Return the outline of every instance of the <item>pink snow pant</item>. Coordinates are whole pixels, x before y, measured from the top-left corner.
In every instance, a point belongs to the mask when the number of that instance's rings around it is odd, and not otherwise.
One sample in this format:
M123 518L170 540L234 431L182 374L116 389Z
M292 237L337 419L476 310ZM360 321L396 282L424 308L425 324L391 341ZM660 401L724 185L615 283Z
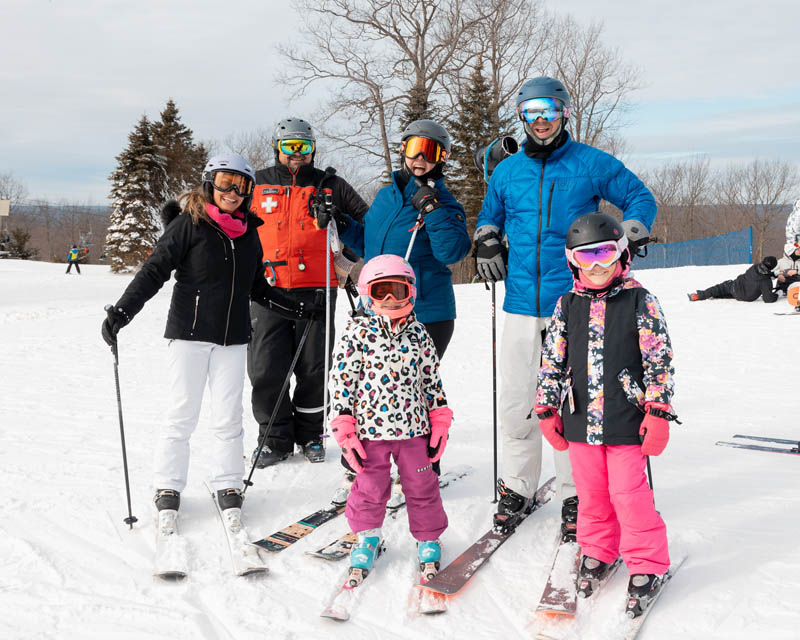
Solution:
M381 527L385 516L385 509L391 493L391 455L397 466L406 502L410 531L416 540L435 540L447 528L448 520L441 501L437 474L433 471L427 452L428 437L424 436L401 440L361 440L367 457L363 464L364 468L356 477L348 499L345 514L352 531L356 533L365 530Z
M630 574L664 574L670 565L665 524L655 509L652 492L647 482L645 471L646 459L638 445L592 445L570 441L568 450L579 501L577 540L584 554L604 562L611 562L621 555Z

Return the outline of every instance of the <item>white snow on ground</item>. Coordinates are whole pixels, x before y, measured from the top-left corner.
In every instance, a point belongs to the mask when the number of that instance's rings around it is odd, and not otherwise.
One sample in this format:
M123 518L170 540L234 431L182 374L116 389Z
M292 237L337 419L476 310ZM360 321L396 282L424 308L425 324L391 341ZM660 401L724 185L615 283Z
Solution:
M160 417L167 403L163 330L170 297L168 285L120 335L120 375L134 514L140 519L131 533L122 523L126 511L112 356L99 336L104 304L117 300L131 276L113 276L105 266L83 266L83 275L64 275L64 265L0 259L0 634L0 638L168 638L172 639L327 638L525 638L534 634L531 613L543 588L560 516L559 504L549 504L523 524L440 617L409 617L405 605L415 571L415 547L403 516L384 527L388 549L368 581L351 622L336 624L317 615L346 566L306 557L303 552L326 543L347 530L343 515L289 549L268 557L268 576L238 579L231 574L222 530L202 481L209 466L206 410L194 438L189 484L183 495L180 525L194 554L184 583L163 583L151 577L154 528L150 462ZM797 413L800 318L773 315L789 305L723 301L689 302L684 294L743 272L741 265L644 271L637 276L663 302L676 353L676 408L684 424L674 428L666 454L652 460L656 503L668 526L673 556L690 555L643 628L647 640L686 638L800 638L798 534L800 530L800 457L716 447L714 442L741 433L800 439ZM442 491L451 526L443 536L446 560L451 560L491 525L492 459L490 296L481 284L457 286L459 313L455 334L443 365L443 378L456 421L442 466L471 465L476 471ZM245 520L253 536L267 534L327 504L341 478L337 446L330 442L327 462L313 466L297 456L277 467L257 472L245 505ZM623 605L627 573L621 569L592 606L592 627L580 613L575 639L610 638ZM245 390L246 448L252 451L257 435ZM342 327L348 306L342 295L336 319ZM547 454L542 478L552 475L552 458Z

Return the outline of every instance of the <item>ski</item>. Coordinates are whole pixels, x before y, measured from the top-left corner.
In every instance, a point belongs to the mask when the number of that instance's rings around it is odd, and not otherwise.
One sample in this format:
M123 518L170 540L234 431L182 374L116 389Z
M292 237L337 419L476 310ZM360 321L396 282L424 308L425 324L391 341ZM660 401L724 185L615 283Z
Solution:
M578 596L576 588L581 555L580 548L576 542L568 541L563 541L559 534L559 543L554 553L550 571L546 584L536 609L536 615L544 617L572 617L576 614Z
M800 449L796 446L792 448L773 447L760 445L748 444L735 442L717 441L715 444L719 446L723 446L735 448L787 454L794 455L800 455Z
M412 606L417 614L426 615L433 615L446 612L448 608L447 596L439 593L422 588L422 589L416 587L425 585L429 580L424 571L420 571L419 576L418 583L415 584L410 597L413 604Z
M674 562L663 578L661 586L654 596L648 599L643 609L638 609L642 612L635 617L626 621L620 640L634 640L638 635L647 617L652 610L653 606L663 592L666 585L670 582L674 575L683 564L688 556L683 555L677 562ZM630 617L632 609L632 601L642 604L634 598L628 598L626 605L626 614Z
M167 580L181 580L187 576L187 558L185 541L179 536L177 524L177 511L172 509L163 509L156 514L158 518L156 536L156 551L154 563L153 576Z
M363 589L364 582L374 569L374 565L367 573L362 573L361 569L348 568L339 586L323 609L319 616L343 622L349 620L359 596ZM384 549L382 540L375 561L381 556Z
M328 508L319 510L264 538L251 542L251 544L272 552L280 552L312 532L321 525L333 519L345 511L346 504L333 504Z
M733 438L737 438L776 443L793 445L800 448L800 441L796 440L766 437L761 436L743 435L737 435L739 434L733 436Z
M526 514L511 527L504 531L499 531L493 528L482 536L459 556L449 565L443 569L431 580L425 584L416 585L420 588L450 596L457 594L500 546L515 532L522 520L530 514ZM538 489L535 495L534 505L531 513L549 501L554 493L553 486L556 478L551 478Z
M241 521L241 509L237 508L221 509L217 499L217 492L206 482L207 488L211 494L217 513L223 526L229 550L233 572L239 576L267 573L268 569L264 564L258 553L258 549L249 544L248 534Z
M305 552L308 555L332 561L340 560L348 556L351 549L356 540L356 535L350 532L348 532L317 550ZM441 475L439 479L439 484L440 490L448 486L453 482L469 474L473 469L468 466L464 466L452 471L447 472ZM391 506L387 504L386 516L396 517L397 513L405 507L405 500L398 506Z

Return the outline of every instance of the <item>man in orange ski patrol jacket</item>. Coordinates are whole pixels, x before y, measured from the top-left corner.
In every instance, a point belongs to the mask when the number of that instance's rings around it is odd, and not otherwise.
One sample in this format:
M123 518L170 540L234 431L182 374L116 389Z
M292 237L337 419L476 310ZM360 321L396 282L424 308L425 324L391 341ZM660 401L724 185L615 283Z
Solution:
M337 280L334 270L332 252L326 254L326 230L315 219L321 199L315 199L318 189L331 191L333 207L328 207L327 215L338 215L342 212L361 220L369 207L350 184L329 170L323 171L314 167L315 137L311 126L300 118L285 118L277 124L272 141L276 159L275 166L257 171L251 210L265 223L258 228L268 281L299 303L313 301L316 290L326 286L326 255L330 255L331 297L330 348L334 342L334 316ZM323 462L325 454L322 444L325 357L325 321L296 321L285 319L259 304L251 304L253 330L248 352L248 371L252 385L252 409L260 430L259 437L263 436L307 322L312 325L294 371L295 383L292 397L287 393L282 400L261 455L256 460L257 448L253 454L253 461L259 469L288 458L297 443L311 462Z

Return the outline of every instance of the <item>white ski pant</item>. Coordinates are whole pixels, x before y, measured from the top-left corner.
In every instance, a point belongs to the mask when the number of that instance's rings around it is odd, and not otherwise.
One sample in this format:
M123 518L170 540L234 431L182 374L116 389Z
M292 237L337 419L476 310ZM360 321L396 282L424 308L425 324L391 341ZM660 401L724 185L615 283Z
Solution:
M216 490L230 488L242 489L244 475L242 418L243 414L242 399L246 361L246 344L223 346L214 343L171 339L168 346L168 360L171 404L161 428L155 451L154 489L171 489L181 492L186 486L190 452L189 440L198 423L206 381L211 395L211 431L213 436L210 454L210 484Z
M506 313L499 358L499 420L503 437L502 478L508 488L526 497L533 496L539 484L542 460L542 437L538 419L533 411L535 400L542 345L542 334L551 318ZM576 494L568 453L553 450L555 463L557 498L561 500Z

